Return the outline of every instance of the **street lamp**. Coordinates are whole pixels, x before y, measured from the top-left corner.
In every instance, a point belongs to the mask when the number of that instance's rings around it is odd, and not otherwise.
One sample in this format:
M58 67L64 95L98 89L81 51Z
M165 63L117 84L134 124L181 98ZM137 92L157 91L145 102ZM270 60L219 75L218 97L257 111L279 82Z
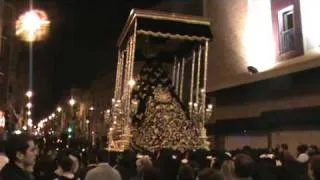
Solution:
M28 102L26 106L29 110L30 109L32 108L32 103L30 102Z
M16 22L16 35L20 37L23 41L32 42L44 39L45 36L47 35L50 23L50 22L47 15L44 11L38 10L32 10L31 8L31 10L21 15Z
M30 90L26 92L26 96L30 99L33 95L33 92Z
M73 97L69 100L69 103L72 108L75 104L76 102L76 101Z

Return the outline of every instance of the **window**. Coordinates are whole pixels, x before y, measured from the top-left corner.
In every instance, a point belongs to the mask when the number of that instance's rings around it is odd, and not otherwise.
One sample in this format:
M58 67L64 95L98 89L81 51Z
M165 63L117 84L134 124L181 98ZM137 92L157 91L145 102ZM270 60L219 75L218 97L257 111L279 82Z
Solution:
M271 0L271 7L272 19L274 39L276 48L276 52L277 60L281 61L285 60L289 60L295 57L299 56L303 54L303 45L301 17L301 11L300 0Z
M289 6L283 9L278 12L279 31L280 49L280 53L283 54L287 53L296 49L295 44L295 32L294 13L294 6L292 5Z

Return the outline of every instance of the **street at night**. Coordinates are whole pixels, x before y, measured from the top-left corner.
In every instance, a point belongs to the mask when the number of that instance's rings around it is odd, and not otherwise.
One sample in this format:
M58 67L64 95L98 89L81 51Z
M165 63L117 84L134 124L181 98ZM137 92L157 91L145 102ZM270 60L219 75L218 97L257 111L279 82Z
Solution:
M320 88L319 84L320 70L320 23L314 20L320 16L320 1L314 0L100 0L1 0L0 6L0 180L320 180Z

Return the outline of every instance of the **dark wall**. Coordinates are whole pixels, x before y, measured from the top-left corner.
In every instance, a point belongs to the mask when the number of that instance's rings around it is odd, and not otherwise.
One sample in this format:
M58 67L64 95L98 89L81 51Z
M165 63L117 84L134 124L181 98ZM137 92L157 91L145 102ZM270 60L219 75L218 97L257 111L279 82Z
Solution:
M154 10L164 11L171 12L187 14L191 15L202 16L203 12L203 9L202 0L164 0L152 8Z

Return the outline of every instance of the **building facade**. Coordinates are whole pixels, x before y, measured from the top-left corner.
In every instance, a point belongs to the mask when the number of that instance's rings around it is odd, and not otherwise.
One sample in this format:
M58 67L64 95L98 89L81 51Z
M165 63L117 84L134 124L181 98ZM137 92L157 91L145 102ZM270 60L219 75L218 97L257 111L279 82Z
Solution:
M24 95L26 91L27 83L27 74L28 62L21 62L18 56L19 54L18 42L15 36L15 22L17 14L17 9L14 1L7 1L1 0L0 3L0 63L0 108L6 112L6 124L9 129L13 129L16 124L21 121L24 107Z
M320 2L315 0L230 0L226 1L210 0L203 0L203 15L211 20L214 39L210 45L209 58L208 89L209 95L217 100L214 119L208 126L210 133L216 135L215 146L230 149L240 148L246 144L256 148L263 148L274 147L278 144L288 143L293 153L297 145L303 143L320 145L316 140L320 136L319 125L316 120L319 116L317 110L320 104L320 96L317 78L320 73L320 48L320 23L313 21L314 17L319 17Z

